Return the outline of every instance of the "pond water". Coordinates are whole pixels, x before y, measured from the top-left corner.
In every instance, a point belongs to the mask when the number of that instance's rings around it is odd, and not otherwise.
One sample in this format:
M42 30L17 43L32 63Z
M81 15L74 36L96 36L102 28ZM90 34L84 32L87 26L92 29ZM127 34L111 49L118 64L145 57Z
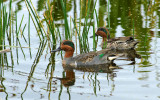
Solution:
M62 65L62 60L61 53L56 53L55 56L51 55L46 43L47 40L40 42L35 28L31 20L31 35L30 42L31 40L30 48L22 48L25 54L25 58L20 48L13 47L14 43L12 43L12 52L10 53L6 53L8 58L8 64L5 64L5 66L0 65L1 66L0 87L0 100L43 100L83 100L81 99L90 100L156 100L160 100L160 70L159 66L160 62L160 43L160 0L110 0L109 8L110 14L110 28L111 37L125 36L129 36L133 35L133 29L135 39L139 42L135 49L137 54L142 57L134 58L135 61L127 60L121 58L114 61L113 69L110 71L102 72L98 72L82 70L65 70ZM105 26L109 27L108 20L108 0L97 0L95 8L97 12L97 17L99 21L99 27L103 27ZM53 0L52 4L54 5L54 10L55 24L57 24L60 30L62 36L62 40L64 40L64 34L65 30L64 25L64 18L62 9L59 0ZM66 5L67 9L66 10L68 18L68 22L70 21L70 17L78 21L79 21L80 11L80 1L72 0L67 0ZM25 0L15 0L12 4L13 10L18 9L17 15L18 23L19 24L24 13L24 24L28 22L28 11L25 4ZM33 4L38 12L39 16L43 19L43 15L45 11L45 6L48 0L32 0ZM92 24L89 31L88 36L89 46L89 50L93 52L93 39L89 38L93 33L93 24ZM82 22L84 22L84 18L86 15L86 7L88 0L81 0L82 10ZM29 44L25 42L23 38L19 38L23 47L29 47ZM99 37L98 42L97 50L101 50L100 45L102 38ZM81 53L78 45L76 53L74 53L74 56ZM9 1L3 0L5 5L9 6ZM91 11L93 8L93 4L96 2L93 0L91 3ZM28 34L27 30L25 30L23 35L27 36ZM59 45L60 40L57 39L57 48ZM74 36L71 40L75 41ZM68 82L67 84L67 78L65 77L69 77ZM98 27L96 23L94 27ZM13 57L11 57L11 53L13 54ZM71 27L74 27L73 23ZM7 45L5 48L9 48ZM62 52L62 56L65 54ZM9 43L4 44L9 45Z

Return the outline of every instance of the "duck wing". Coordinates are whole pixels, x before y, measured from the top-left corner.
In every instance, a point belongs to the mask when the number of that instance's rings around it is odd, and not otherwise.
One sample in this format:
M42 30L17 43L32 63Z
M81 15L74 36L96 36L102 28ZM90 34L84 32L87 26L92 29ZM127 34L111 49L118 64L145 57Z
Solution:
M97 53L93 51L93 52L86 53L78 55L74 57L73 58L74 61L78 62L87 63L85 62L90 62L94 59L93 58L97 56Z
M101 64L109 63L114 62L112 61L119 57L123 55L121 54L115 54L111 51L113 50L107 49L103 49L105 50L101 50L96 52L91 52L83 54L81 54L77 56L73 57L73 59L72 60L77 63L80 64L92 65Z
M139 41L136 41L132 38L134 37L128 36L130 37L118 37L110 39L107 41L101 44L102 47L104 48L108 48L121 50L128 49L133 49L136 45L138 42Z
M113 38L108 40L108 42L113 42L117 41L118 43L118 41L121 42L125 42L134 40L133 37L129 36L127 37L119 37Z

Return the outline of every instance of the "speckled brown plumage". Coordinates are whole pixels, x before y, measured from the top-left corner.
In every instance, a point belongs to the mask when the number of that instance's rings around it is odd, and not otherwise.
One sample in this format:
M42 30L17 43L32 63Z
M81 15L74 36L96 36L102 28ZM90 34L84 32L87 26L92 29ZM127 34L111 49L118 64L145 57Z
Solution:
M101 28L98 28L96 33L94 34L97 36L101 36L103 39L101 45L101 46L103 49L105 48L114 49L121 50L125 50L128 49L126 50L133 49L134 49L136 45L138 42L137 40L136 42L132 36L124 37L122 37L110 38L110 34L107 28L103 27L99 27Z

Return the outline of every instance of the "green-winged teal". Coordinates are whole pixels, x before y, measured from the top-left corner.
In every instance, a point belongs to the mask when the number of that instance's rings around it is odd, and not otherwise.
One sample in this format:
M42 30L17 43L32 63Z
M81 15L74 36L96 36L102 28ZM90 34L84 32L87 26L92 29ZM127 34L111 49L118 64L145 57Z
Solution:
M120 56L122 56L122 54L116 54L118 55L113 54L109 54L108 51L108 49L100 50L102 51L92 52L86 53L78 55L74 57L73 56L75 47L73 42L68 40L63 40L65 41L61 42L60 47L50 52L55 52L59 51L64 50L65 52L64 58L62 62L62 65L66 65L75 66L75 67L81 65L95 65L109 63L114 62L112 61Z
M96 31L95 36L101 36L103 39L101 44L102 48L107 48L121 50L130 49L134 49L136 45L138 42L139 41L135 41L133 38L133 37L130 36L126 37L122 37L110 38L110 35L108 29L104 27L100 27L99 29L98 27L97 33ZM92 35L91 37L93 37Z

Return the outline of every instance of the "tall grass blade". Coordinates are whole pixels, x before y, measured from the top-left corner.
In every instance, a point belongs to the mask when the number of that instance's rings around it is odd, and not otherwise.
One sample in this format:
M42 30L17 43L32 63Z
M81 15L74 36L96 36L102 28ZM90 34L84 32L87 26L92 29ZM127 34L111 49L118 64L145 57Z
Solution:
M30 58L32 58L31 50L30 45L30 15L29 13L28 24L28 40L29 46Z
M20 30L22 36L26 43L27 43L27 40L24 35L24 31L26 27L27 24L26 23L22 30Z
M133 20L133 40L134 38L134 18Z
M96 9L95 10L96 19L97 23L97 27L99 27L99 22L98 15Z
M109 28L108 29L110 33L110 5L109 7L110 3L110 0L108 0L107 6L108 8L108 24Z
M25 3L29 13L31 18L34 25L34 27L35 27L39 37L40 41L42 41L41 36L40 38L40 34L38 28L39 27L37 27L33 17L31 14L31 13L29 9L29 7L26 0L25 1Z
M31 12L29 11L29 7L31 11L36 21L41 34L41 35L44 40L44 36L41 28L40 22L39 22L37 17L29 1L27 0L25 0L26 5L29 12ZM34 20L33 18L32 21ZM37 29L37 31L38 31L38 30ZM30 13L30 14L31 14L31 13Z
M96 47L95 34L95 25L93 23L93 50L96 51Z
M18 43L19 43L19 46L20 46L21 50L25 59L25 54L22 48L22 46L21 46L20 40L19 40L19 32L23 21L24 15L22 17L17 33L16 33L17 42L18 42L17 45L18 46ZM18 18L16 17L16 18ZM17 20L16 20L17 21ZM17 22L16 23L17 23Z
M83 23L85 23L82 35L83 49L82 47L83 52L88 52L89 51L88 42L88 33L87 29L88 19L90 12L90 10L91 0L88 0L87 3L88 3L87 8L87 14L85 18L85 22Z
M2 45L3 35L3 29L2 31L3 27L2 24L3 26L2 21L3 23L2 19L3 21L2 17L3 19L1 11L2 13L3 9L3 7L2 9L3 5L2 0L0 0L0 45ZM1 48L3 47L0 47L0 50L3 50Z
M16 23L16 46L18 46L18 31L17 18L17 11L16 11L15 15L16 21L15 19ZM16 48L17 61L17 64L19 64L18 59L19 58L18 53L18 48Z
M72 18L72 21L74 25L74 29L75 29L77 34L78 34L79 43L80 53L82 53L83 52L81 48L82 48L82 38L79 32L78 31L77 26L76 28L76 24Z
M67 18L66 12L66 8L64 4L63 0L60 0L60 1L63 11L65 23L65 37L66 39L70 39L70 32ZM67 0L64 0L65 1Z

